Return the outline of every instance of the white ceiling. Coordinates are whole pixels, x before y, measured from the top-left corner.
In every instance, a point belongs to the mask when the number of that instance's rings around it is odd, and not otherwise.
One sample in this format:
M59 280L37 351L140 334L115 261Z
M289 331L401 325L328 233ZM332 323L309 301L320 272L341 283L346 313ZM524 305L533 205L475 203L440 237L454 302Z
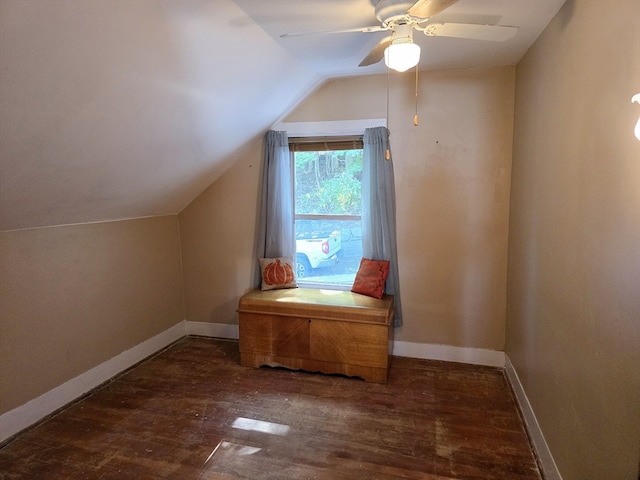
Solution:
M84 3L76 0L1 0L0 5L0 230L7 230L178 213L227 168L237 150L269 128L328 77L382 73L384 65L360 68L356 66L385 32L279 37L282 33L359 27L377 24L371 0L98 0ZM521 28L514 39L501 43L418 36L423 49L420 69L461 68L516 64L562 5L564 0L462 0L433 19L439 21L512 25Z
M280 38L284 33L307 32L347 29L381 25L375 16L375 0L236 0L237 4L281 46L299 61L320 74L328 76L347 76L387 72L383 62L373 66L356 67L378 41L390 32L317 34ZM422 70L516 65L566 0L460 0L429 21L515 26L519 27L518 34L507 42L491 42L427 36L417 32L413 39L421 46L422 52L420 66Z

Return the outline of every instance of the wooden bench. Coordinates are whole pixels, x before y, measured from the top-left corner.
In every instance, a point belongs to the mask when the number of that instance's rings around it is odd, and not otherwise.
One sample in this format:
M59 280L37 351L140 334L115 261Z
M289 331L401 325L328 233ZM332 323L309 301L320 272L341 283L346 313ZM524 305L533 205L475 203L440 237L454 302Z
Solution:
M238 310L241 365L255 367L264 365L286 367L292 369L360 377L368 381L386 383L393 342L393 323L394 307L393 296L385 295L381 300L347 291L341 291L301 288L265 291L255 290L240 298Z

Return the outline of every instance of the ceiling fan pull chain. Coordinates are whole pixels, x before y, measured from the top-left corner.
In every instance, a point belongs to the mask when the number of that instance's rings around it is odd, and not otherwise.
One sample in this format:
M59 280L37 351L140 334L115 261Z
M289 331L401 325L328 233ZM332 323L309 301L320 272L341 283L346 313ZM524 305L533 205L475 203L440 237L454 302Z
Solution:
M387 128L389 128L389 106L390 102L389 100L390 92L390 88L389 84L390 80L390 70L391 69L387 68L386 90L386 120Z
M390 90L389 86L390 74L390 70L391 69L387 68L387 72L386 93L386 126L388 130L389 128L389 100ZM385 153L385 158L388 162L391 158L390 151L388 147L387 146Z
M418 116L418 96L419 74L419 68L417 64L415 68L416 69L415 80L415 113L413 121L414 126L418 126L419 121Z

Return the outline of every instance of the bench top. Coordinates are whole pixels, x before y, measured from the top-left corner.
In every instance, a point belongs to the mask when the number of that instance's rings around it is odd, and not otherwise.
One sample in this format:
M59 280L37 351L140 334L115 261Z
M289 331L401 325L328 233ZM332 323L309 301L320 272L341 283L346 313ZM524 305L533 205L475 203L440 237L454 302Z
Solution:
M385 295L381 300L349 291L330 290L309 288L294 288L263 291L259 289L253 290L240 298L238 312L243 313L264 313L279 315L349 321L365 323L377 323L389 325L392 320L394 309L393 295Z

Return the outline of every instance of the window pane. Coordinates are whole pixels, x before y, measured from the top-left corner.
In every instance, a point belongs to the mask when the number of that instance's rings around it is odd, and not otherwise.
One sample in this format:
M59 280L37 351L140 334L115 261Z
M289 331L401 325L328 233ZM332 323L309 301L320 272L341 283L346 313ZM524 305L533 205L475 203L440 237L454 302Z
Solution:
M317 286L321 285L352 286L362 255L361 224L361 193L362 149L351 150L307 151L294 152L295 169L296 257L298 283ZM350 217L348 219L331 217L337 215ZM302 216L313 216L313 218L299 218Z
M361 220L338 220L324 219L322 220L296 220L295 224L296 232L296 269L298 284L322 285L352 286L362 255Z

